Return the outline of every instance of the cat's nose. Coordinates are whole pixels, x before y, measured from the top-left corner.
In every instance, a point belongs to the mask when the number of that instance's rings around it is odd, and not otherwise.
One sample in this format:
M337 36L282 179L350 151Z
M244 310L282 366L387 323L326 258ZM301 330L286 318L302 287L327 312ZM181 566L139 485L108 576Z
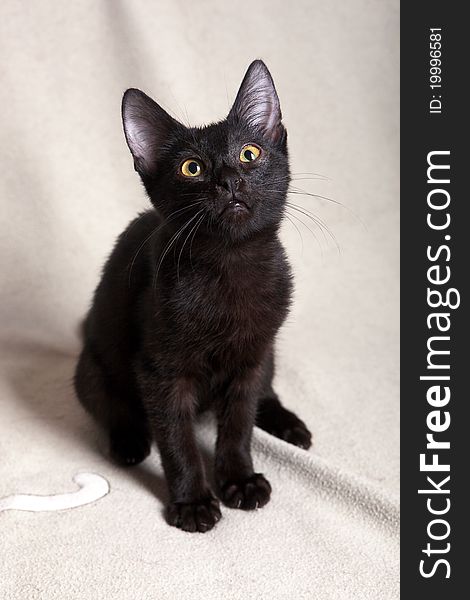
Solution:
M239 190L242 182L241 178L237 175L229 174L225 174L220 177L219 182L219 186L228 192L233 195Z
M239 189L240 184L241 180L240 178L231 178L229 177L222 181L222 187L224 187L227 191L232 192Z

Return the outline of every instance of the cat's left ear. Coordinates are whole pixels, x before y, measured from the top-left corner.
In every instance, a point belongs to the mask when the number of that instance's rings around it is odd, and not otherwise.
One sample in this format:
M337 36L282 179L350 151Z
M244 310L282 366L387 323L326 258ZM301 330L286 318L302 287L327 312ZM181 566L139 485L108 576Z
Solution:
M258 130L273 142L280 142L285 136L285 130L282 124L282 117L279 100L271 74L262 60L256 60L250 64L243 80L232 108L229 114L229 119L234 118L245 122L250 126Z
M126 140L134 159L135 169L142 175L148 175L155 171L162 150L167 144L172 131L178 127L179 123L154 101L148 96L138 89L128 89L123 96L122 105L122 119Z

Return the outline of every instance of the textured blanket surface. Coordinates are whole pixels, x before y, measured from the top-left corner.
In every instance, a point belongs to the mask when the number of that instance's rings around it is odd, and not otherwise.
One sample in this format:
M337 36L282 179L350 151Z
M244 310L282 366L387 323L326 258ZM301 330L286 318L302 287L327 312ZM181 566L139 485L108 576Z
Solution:
M244 599L373 600L398 598L398 316L398 4L395 0L309 1L259 0L253 3L98 0L67 3L54 0L32 3L3 0L0 9L0 165L0 498L8 498L0 512L0 598L11 600L115 600ZM78 330L105 259L117 235L147 202L132 165L120 124L120 99L127 86L143 88L182 121L201 125L226 115L248 63L261 56L274 74L288 131L295 191L289 200L315 213L332 231L323 231L300 212L286 220L282 236L295 271L295 305L278 339L276 388L283 401L306 421L314 435L314 448L304 452L256 429L253 444L255 465L273 484L272 501L263 509L248 513L224 508L222 521L208 534L188 534L167 526L162 514L167 494L157 451L137 468L121 470L107 460L105 440L74 398L71 380L80 345ZM11 509L11 495L63 495L71 501L69 509L33 512ZM110 484L95 500L76 507L77 473L97 474ZM214 425L208 418L198 425L198 436L209 466L213 457ZM301 191L334 199L336 203Z

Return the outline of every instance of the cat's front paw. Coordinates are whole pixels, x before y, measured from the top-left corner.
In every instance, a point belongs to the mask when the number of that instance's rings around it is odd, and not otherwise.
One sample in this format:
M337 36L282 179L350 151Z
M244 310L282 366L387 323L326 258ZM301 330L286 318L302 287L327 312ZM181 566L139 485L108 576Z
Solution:
M167 520L169 524L188 532L205 532L211 530L221 517L221 513L218 500L212 496L207 497L193 502L186 503L178 502L171 502L167 507Z
M224 484L220 491L220 497L226 506L233 508L237 508L245 510L251 510L259 508L267 504L269 501L272 489L266 478L261 474L255 473L249 477L238 481L229 481Z

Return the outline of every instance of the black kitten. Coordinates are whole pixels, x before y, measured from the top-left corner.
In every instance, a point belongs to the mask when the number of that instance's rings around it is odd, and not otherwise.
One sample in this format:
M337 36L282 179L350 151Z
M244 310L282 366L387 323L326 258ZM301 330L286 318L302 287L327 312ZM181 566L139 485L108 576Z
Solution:
M85 342L76 371L75 386L81 402L109 432L112 456L126 465L139 463L149 454L152 438L159 448L170 492L167 514L169 523L188 531L208 531L221 516L218 500L210 489L192 429L196 412L210 408L217 414L218 430L215 464L215 479L219 498L229 507L253 510L268 503L272 487L263 475L254 472L250 449L253 424L289 442L308 449L312 437L303 422L281 405L273 389L273 347L276 334L288 312L292 288L290 268L278 237L289 181L287 138L273 81L264 63L257 60L250 65L230 113L224 121L201 128L187 128L168 115L160 106L139 90L129 89L123 97L122 114L126 139L153 208L137 217L120 237L106 265L85 324Z

